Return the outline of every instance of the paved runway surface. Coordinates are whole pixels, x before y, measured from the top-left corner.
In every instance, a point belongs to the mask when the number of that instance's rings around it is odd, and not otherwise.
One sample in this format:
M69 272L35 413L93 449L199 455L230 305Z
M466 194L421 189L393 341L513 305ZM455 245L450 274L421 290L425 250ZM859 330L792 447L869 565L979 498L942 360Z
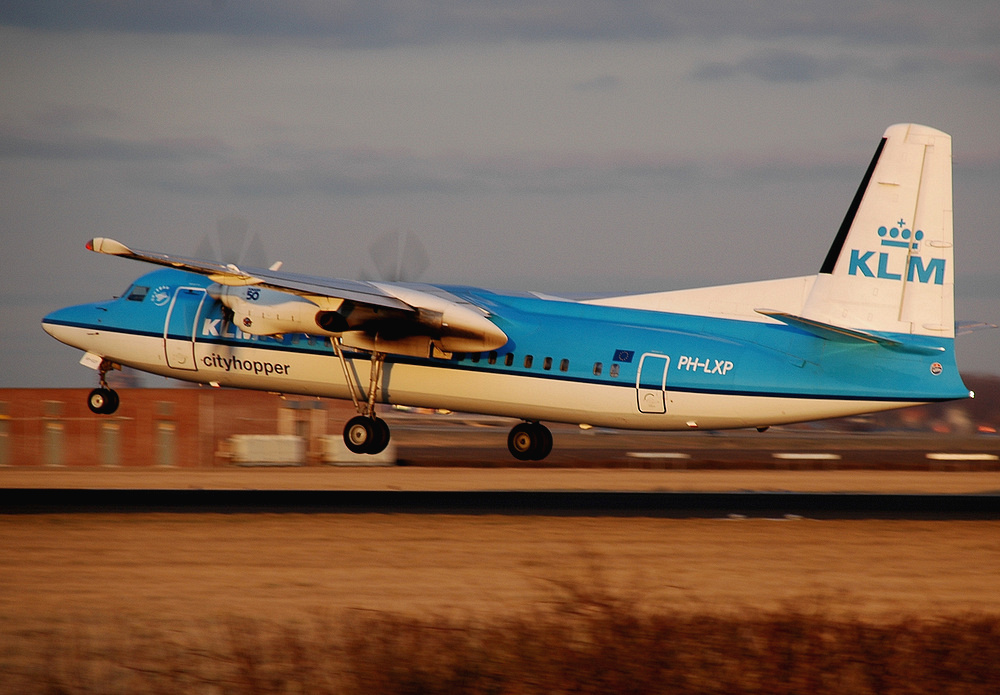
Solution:
M909 494L786 492L724 492L485 490L305 490L76 489L0 488L0 514L98 513L271 513L508 515L683 518L741 518L887 519L1000 520L1000 494Z

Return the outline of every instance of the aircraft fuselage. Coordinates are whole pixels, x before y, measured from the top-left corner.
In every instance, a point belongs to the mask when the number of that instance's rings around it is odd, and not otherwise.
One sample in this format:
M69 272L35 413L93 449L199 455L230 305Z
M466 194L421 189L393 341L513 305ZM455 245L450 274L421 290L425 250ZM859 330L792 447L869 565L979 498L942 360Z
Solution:
M628 429L677 430L755 427L838 416L966 396L951 352L901 355L874 344L826 341L787 325L596 305L524 294L505 294L464 287L435 288L488 309L510 340L502 349L481 353L454 353L424 358L388 354L375 394L376 402ZM45 329L61 341L114 362L162 376L216 385L350 400L351 389L329 338L303 334L258 336L245 333L230 321L224 306L210 295L211 281L203 276L176 270L158 270L139 279L121 299L60 309L44 319ZM369 389L369 354L344 348L350 376L364 393Z

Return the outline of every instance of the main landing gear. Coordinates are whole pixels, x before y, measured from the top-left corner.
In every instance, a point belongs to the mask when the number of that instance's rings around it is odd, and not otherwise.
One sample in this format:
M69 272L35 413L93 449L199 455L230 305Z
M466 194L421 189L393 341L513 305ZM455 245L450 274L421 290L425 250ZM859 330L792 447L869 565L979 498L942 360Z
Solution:
M390 430L385 421L377 417L375 406L378 387L381 380L385 354L372 351L369 389L366 399L359 382L354 378L338 341L331 337L331 344L343 368L346 381L350 389L353 403L359 414L348 421L344 428L343 439L346 446L352 453L375 455L385 450L390 440Z
M515 458L522 461L538 461L543 459L552 451L553 441L551 433L545 426L537 422L524 422L513 427L508 436L508 449Z
M383 419L378 418L375 408L377 394L382 377L385 354L373 350L370 359L371 368L367 395L364 391L359 377L354 373L343 352L342 347L336 338L331 338L330 343L343 368L345 380L350 390L353 403L359 414L346 423L343 434L343 439L346 446L352 453L373 455L383 452L390 442L390 429ZM536 421L521 423L513 427L508 436L508 450L519 461L541 461L551 452L553 445L552 435L548 428Z
M87 404L92 413L107 415L114 413L118 408L120 401L117 392L109 388L106 381L106 373L116 365L103 358L98 369L100 386L92 390L88 395Z

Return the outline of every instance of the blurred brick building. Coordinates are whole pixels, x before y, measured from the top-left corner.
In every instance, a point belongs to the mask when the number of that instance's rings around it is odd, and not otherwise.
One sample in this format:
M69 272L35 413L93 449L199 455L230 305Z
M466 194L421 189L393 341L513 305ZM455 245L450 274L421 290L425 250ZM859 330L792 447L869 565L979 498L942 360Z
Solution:
M344 422L354 414L353 404L312 398L285 397L259 392L208 388L182 388L152 389L120 389L121 407L112 415L94 415L86 406L87 389L0 389L0 466L62 466L193 467L208 468L229 465L238 454L232 447L242 436L271 435L268 440L280 442L280 435L298 440L298 464L321 463L329 434L339 438Z

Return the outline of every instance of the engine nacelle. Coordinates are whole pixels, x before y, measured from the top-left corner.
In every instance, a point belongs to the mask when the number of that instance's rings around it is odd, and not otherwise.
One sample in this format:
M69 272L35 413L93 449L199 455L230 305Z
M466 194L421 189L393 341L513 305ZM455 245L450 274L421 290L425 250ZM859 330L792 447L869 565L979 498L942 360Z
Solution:
M245 333L262 336L290 333L302 333L314 335L337 336L347 328L347 321L336 311L323 309L307 299L284 292L251 286L239 287L215 285L209 293L234 312L234 326Z
M214 285L209 291L211 295L231 310L235 327L246 333L262 336L295 333L342 338L345 345L375 351L421 356L442 352L481 352L496 349L507 343L507 336L477 307L461 300L397 285L375 285L385 292L414 308L410 313L384 309L323 297L319 303L287 292L250 285L242 286Z
M418 309L420 323L428 328L435 347L445 352L482 352L500 348L508 342L508 337L502 330L490 321L482 310L457 298L448 298L413 288L396 285L377 285L384 291Z

